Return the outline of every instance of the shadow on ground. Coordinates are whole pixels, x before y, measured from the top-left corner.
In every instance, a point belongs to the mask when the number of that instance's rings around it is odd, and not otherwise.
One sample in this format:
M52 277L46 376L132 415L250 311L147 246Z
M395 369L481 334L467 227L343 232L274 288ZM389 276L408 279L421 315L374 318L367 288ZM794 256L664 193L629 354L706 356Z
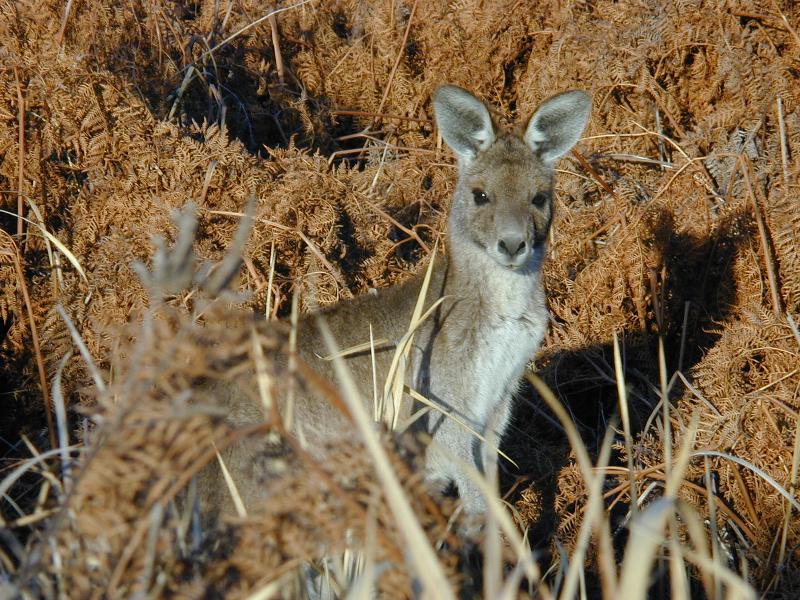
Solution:
M727 317L736 295L732 266L737 250L753 237L751 216L743 212L731 214L721 219L710 236L699 238L677 233L673 215L665 209L655 212L644 235L660 255L664 276L660 278L658 296L663 299L662 318L660 327L653 310L649 311L648 329L621 332L620 337L634 438L639 435L658 400L658 332L663 332L668 375L677 370L682 342L684 346L682 372L691 380L692 369L719 338L714 326ZM538 502L538 513L530 524L529 539L534 549L557 561L557 548L551 541L558 540L566 545L580 522L575 513L583 501L582 491L565 483L564 471L573 461L565 433L555 416L529 385L525 384L519 394L512 422L500 448L517 463L518 468L501 459L501 489L513 506L525 495L525 502ZM536 360L536 370L568 411L593 459L597 456L607 427L617 420L618 405L613 356L613 340L609 339L577 350L546 352ZM628 507L620 503L614 508L611 521L616 548L621 557L627 529L620 527ZM672 402L684 391L680 382L672 388ZM623 457L614 451L610 463L625 466ZM689 310L684 333L684 313L687 301Z

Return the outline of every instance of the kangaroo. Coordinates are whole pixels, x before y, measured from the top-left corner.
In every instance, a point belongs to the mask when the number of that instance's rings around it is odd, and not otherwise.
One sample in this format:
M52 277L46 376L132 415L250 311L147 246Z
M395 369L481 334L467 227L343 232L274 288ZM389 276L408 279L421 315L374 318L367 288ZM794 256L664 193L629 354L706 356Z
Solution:
M498 131L485 104L464 89L447 84L438 89L432 101L440 134L458 158L458 174L447 226L445 257L436 259L427 294L427 304L444 299L417 331L407 374L407 384L482 435L492 427L498 441L507 427L514 394L528 361L533 358L545 334L549 317L541 279L541 267L553 211L554 163L576 144L590 116L591 98L582 91L563 92L543 102L521 133ZM423 273L406 283L319 310L342 349L368 342L370 324L376 337L396 342L407 331L423 280ZM415 426L429 433L431 440L425 455L426 478L442 485L455 484L467 518L479 516L485 509L485 498L461 466L462 462L482 470L486 458L478 439L456 420L430 410ZM348 420L321 398L299 396L294 403L293 431L313 449L319 443L349 436ZM262 495L264 475L254 458L254 445L239 444L223 456L246 504ZM260 402L231 383L215 388L216 401L226 407L230 424L240 426L264 420ZM297 354L321 375L333 380L333 366L321 358L328 353L312 315L298 322ZM364 398L371 402L373 391L373 364L369 351L344 358ZM220 478L206 481L201 495L216 495L220 502L231 504ZM387 373L394 350L376 350L375 363L379 382Z

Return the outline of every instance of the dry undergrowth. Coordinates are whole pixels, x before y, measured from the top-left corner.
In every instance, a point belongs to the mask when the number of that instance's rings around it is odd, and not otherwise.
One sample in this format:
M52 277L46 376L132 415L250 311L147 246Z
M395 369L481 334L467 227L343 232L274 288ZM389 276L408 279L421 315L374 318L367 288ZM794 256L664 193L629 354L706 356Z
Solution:
M0 434L9 447L4 476L21 461L58 443L42 389L58 380L69 405L69 436L81 461L63 474L58 450L44 461L53 476L23 476L0 505L5 522L0 565L17 585L83 597L94 587L126 598L134 589L193 596L204 590L243 595L292 571L301 560L340 550L346 524L357 539L369 539L370 523L379 523L376 559L390 565L378 583L407 596L410 577L391 521L362 452L335 448L324 477L286 479L280 500L246 527L233 522L227 547L196 548L186 514L173 505L187 467L214 457L195 440L224 440L230 435L213 412L198 410L182 399L198 377L221 376L251 359L253 329L280 346L282 332L253 318L247 309L287 316L292 294L313 279L317 301L327 303L402 279L422 265L443 228L454 171L431 123L430 92L443 81L464 85L497 107L498 117L519 121L552 92L579 87L594 94L593 120L575 155L562 162L547 281L553 325L535 366L570 411L587 446L597 455L610 418L618 409L612 336L620 335L633 434L630 456L644 505L662 495L671 471L663 462L678 457L695 413L699 420L692 450L724 453L691 458L678 494L705 517L712 506L722 554L760 590L791 597L800 585L797 569L800 522L778 487L796 497L800 364L800 215L797 203L800 145L800 8L793 3L722 0L542 3L533 10L519 2L280 2L274 33L260 2L2 2L0 9L0 226L14 236L21 206L25 235L13 243L0 236L0 399L4 413ZM505 451L518 463L501 474L520 523L531 526L530 542L558 563L560 548L576 548L591 486L548 409L527 390ZM197 326L198 298L188 290L171 297L148 329L141 323L151 301L131 265L152 255L152 234L175 235L169 212L193 200L200 208L196 252L203 261L222 257L251 194L259 199L239 284L250 296L229 311L214 305ZM619 435L604 491L612 511L612 545L623 545L629 495L628 448ZM407 452L386 445L433 543L444 535L442 522L409 468ZM75 342L55 308L63 305L109 388L103 392L80 353L60 365ZM670 445L659 412L650 419L664 388L672 404ZM457 579L458 548L454 540L440 547L446 572ZM587 570L602 579L604 554L591 547ZM665 370L659 374L658 340L665 342Z

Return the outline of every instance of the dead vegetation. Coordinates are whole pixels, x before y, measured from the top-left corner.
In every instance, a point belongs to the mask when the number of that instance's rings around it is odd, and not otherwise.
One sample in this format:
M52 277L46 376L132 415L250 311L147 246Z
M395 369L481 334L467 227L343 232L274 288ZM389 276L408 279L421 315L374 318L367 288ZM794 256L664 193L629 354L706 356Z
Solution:
M284 346L286 330L258 316L289 316L292 295L313 283L317 302L328 303L392 283L421 268L442 231L454 172L431 124L430 93L443 81L464 85L497 107L497 117L519 122L552 92L581 87L594 96L593 118L577 152L561 162L555 224L546 275L553 325L535 367L566 407L594 461L613 414L619 412L618 384L624 376L631 436L616 435L603 492L610 517L583 551L580 532L593 506L593 477L544 402L527 389L504 449L519 467L506 463L500 478L532 545L545 553L538 567L557 566L547 585L558 596L562 559L586 557L588 584L608 595L628 579L613 569L627 537L631 488L643 506L677 496L701 515L714 557L772 598L797 594L800 527L796 512L800 408L800 183L800 7L790 2L716 0L544 3L307 1L279 2L274 16L259 2L2 2L0 8L0 206L0 355L4 483L0 586L12 584L32 596L230 595L238 598L288 580L303 561L374 543L378 587L386 594L407 597L416 578L369 460L359 448L335 448L313 478L288 474L273 505L228 524L226 545L198 545L189 514L177 506L192 471L216 457L212 446L251 432L228 432L217 415L188 401L198 377L227 377L255 361L253 335L264 349ZM157 303L132 268L153 255L152 234L176 238L170 211L194 201L200 222L193 250L202 262L222 259L251 195L259 199L238 285L248 298L214 302L187 288ZM386 438L384 445L450 582L467 590L488 590L446 529L451 508L430 500L412 471L413 454ZM701 560L687 551L693 581L711 597ZM663 598L678 593L680 578L654 584ZM298 449L279 449L289 463L307 465ZM17 469L37 454L43 457L22 477ZM658 401L665 395L671 406L667 427ZM620 366L613 359L614 335L620 339ZM77 328L72 336L57 306ZM520 564L508 544L508 564Z

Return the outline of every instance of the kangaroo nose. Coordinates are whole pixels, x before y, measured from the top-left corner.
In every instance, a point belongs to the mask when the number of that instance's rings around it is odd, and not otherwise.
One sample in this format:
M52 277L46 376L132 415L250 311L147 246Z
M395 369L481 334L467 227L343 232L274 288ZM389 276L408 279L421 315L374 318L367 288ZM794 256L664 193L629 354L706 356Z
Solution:
M509 237L505 238L501 238L498 244L498 249L501 254L505 254L510 258L514 258L525 250L526 244L525 240L519 237Z

